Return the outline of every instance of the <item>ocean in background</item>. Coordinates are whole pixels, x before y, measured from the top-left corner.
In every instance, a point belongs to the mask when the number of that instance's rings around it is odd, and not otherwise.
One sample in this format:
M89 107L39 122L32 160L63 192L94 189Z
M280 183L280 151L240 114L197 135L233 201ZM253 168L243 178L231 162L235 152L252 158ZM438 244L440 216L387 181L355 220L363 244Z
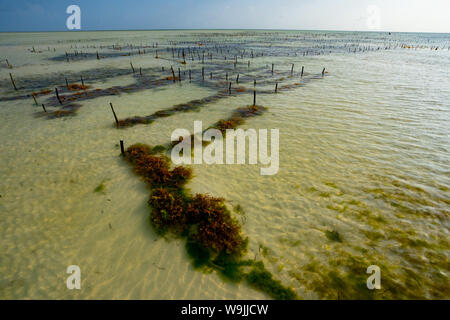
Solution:
M232 214L241 222L244 234L249 237L248 258L261 259L274 276L304 299L344 299L367 298L366 269L372 264L381 267L380 299L450 298L449 270L450 144L450 34L251 30L177 30L27 33L0 33L0 138L0 299L268 299L266 295L245 285L226 282L214 272L196 271L186 253L183 239L157 235L149 223L148 189L120 156L119 141L157 145L169 143L173 129L184 128L193 131L194 120L202 120L204 128L230 116L236 108L253 103L253 79L257 79L258 104L269 108L263 115L248 119L240 128L280 129L279 172L271 176L260 176L260 165L192 165L194 177L187 187L194 193L206 193L226 199L227 207L241 209ZM154 119L151 124L140 124L122 129L115 128L110 102L120 119L150 115L186 102L213 96L228 86L227 76L240 90L223 99L204 104L194 112L174 112ZM56 86L65 97L66 78L69 84L81 84L81 76L93 96L60 107L53 92ZM71 265L81 266L82 290L66 289L67 269ZM171 76L170 66L183 81L151 82ZM10 72L18 89L13 89ZM191 69L193 81L187 80ZM187 56L183 64L182 49ZM204 66L205 80L200 77Z

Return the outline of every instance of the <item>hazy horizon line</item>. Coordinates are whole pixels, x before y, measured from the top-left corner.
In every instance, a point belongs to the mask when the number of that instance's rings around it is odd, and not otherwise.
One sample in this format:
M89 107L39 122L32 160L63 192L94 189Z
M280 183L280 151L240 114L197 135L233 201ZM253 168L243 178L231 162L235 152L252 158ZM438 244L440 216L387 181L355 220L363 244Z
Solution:
M326 29L293 29L283 28L279 29L269 28L158 28L154 29L97 29L75 30L49 30L27 31L0 31L0 33L36 33L65 32L69 33L90 32L114 32L137 31L196 31L221 30L219 31L228 30L237 30L260 31L305 31L312 32L310 31L331 32L350 32L385 33L417 33L440 34L450 34L450 32L424 31L398 31L376 30L364 30Z

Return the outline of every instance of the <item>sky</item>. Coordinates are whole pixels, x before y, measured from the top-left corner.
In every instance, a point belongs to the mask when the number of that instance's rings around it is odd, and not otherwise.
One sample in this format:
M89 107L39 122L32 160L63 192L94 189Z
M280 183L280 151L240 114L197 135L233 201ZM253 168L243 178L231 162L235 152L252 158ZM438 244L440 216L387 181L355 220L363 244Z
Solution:
M39 0L0 0L0 32L27 31L68 31L66 21L70 15L65 12L69 5L79 5L81 13L81 30L124 30L147 29L277 29L322 30L384 31L401 32L433 32L450 33L450 0L270 0L126 0Z

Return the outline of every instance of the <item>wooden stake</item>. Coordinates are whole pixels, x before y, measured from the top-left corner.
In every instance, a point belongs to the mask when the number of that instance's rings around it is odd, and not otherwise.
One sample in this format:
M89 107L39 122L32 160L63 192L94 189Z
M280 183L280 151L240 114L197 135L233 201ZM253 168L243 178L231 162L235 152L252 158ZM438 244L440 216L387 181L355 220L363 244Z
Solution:
M66 86L69 91L69 86L67 78L65 78Z
M111 109L113 113L115 120L117 128L119 126L119 122L113 107L112 103L110 103Z
M125 156L124 144L123 140L120 140L121 155L124 156Z
M294 64L292 64L291 71L291 76L293 74L294 66Z
M322 75L322 77L324 77L325 71L327 69L323 68Z
M274 69L274 65L272 62L272 67L271 72L273 76Z
M81 82L83 87L84 87L84 83L82 75L81 77Z
M45 107L43 103L42 105L42 109L43 107L44 112L47 112Z
M204 67L202 67L202 79L204 82Z
M135 73L135 70L131 61L130 63L133 73Z
M62 102L59 95L58 90L55 86L55 90L56 96L60 104L62 105Z
M229 82L229 89L228 90L230 95L231 93L231 82Z
M237 74L236 83L239 83L239 73Z
M100 58L97 50L96 54L97 56L97 60L100 60Z
M9 73L11 81L15 90L18 90L16 86L15 82L11 73Z
M191 83L191 71L189 68L189 80Z
M304 71L304 66L302 66L301 75L301 77L303 77Z
M278 89L278 84L276 81L275 92L276 94Z
M256 90L254 90L253 105L254 107L256 104Z
M38 105L36 98L34 94L32 94L32 96L36 105Z

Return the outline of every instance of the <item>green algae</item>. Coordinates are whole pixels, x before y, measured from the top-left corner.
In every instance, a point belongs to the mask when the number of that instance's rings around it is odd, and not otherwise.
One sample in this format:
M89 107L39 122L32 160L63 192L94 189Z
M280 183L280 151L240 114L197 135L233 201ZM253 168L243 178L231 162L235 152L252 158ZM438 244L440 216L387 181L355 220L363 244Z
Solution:
M93 192L96 193L103 193L106 187L104 183L105 182L101 182L94 190Z
M342 213L346 212L348 208L348 206L344 204L345 205L339 204L331 204L327 205L328 210L329 209L337 212Z
M326 237L331 241L338 242L342 242L342 239L338 231L334 230L326 230L325 233Z
M373 208L369 202L354 198L346 199L337 199L332 196L327 201L326 208L350 216L362 224L354 231L366 237L368 241L355 245L349 241L343 246L326 246L317 254L328 258L318 260L314 255L307 258L308 264L287 271L288 275L302 286L306 292L310 292L322 299L446 299L450 290L450 283L448 275L450 264L446 253L450 245L444 234L439 232L424 234L418 231L410 223L394 217L413 217L416 222L439 223L446 214L445 210L430 212L429 207L436 208L437 203L445 204L442 198L433 197L421 187L386 178L382 178L383 185L364 189L377 201L382 200L390 211L386 212ZM381 290L368 290L366 283L368 277L367 268L371 265L378 265L381 270ZM343 239L334 230L325 231L328 240L335 242ZM340 187L332 183L324 182L329 187L340 191ZM312 187L307 190L318 195L322 192ZM439 218L431 221L431 217Z
M261 261L253 264L251 271L245 275L245 279L250 286L267 294L273 298L279 300L293 300L298 298L295 292L290 288L285 287L279 280L274 279L272 274L266 269Z
M375 242L379 240L387 238L385 236L385 235L379 232L375 231L367 230L363 230L362 233L370 240Z
M368 248L350 245L344 250L339 248L323 252L330 257L327 263L320 263L312 257L310 263L301 268L301 271L292 270L287 273L302 284L307 290L313 292L323 299L431 299L441 299L446 297L450 287L447 273L450 266L444 254L438 254L435 247L432 251L427 248L430 244L423 240L418 242L414 237L415 232L411 230L402 231L396 228L387 228L391 240L398 241L393 237L404 239L404 243L398 247L393 247L395 251L403 257L403 264L390 262L386 256L382 256L376 247L376 241ZM369 275L366 271L369 265L378 265L381 270L381 290L369 290L365 284ZM381 238L388 238L377 232L370 232L368 237ZM421 258L417 250L421 250L427 259ZM410 266L405 265L404 261L409 261Z
M156 146L152 149L152 151L155 155L156 154L164 152L166 149L165 147L161 145L158 145Z
M260 243L259 250L261 253L262 257L267 257L270 253L270 249L268 247L261 244Z
M381 200L392 207L396 209L398 218L403 218L404 215L413 216L429 219L437 218L442 221L448 216L448 212L445 208L448 206L449 200L430 193L419 186L410 184L397 179L380 176L374 176L377 181L378 186L364 189L365 192L372 195L376 199ZM437 208L437 210L431 210L428 208ZM439 208L441 204L442 209Z
M279 242L283 244L288 245L292 247L295 247L300 245L302 241L293 239L291 237L287 237L281 236L283 237L279 237Z
M339 189L337 185L335 183L331 182L324 182L324 184L335 189Z
M205 248L199 244L195 241L189 239L186 243L185 247L188 255L191 258L194 268L198 269L206 267L210 264L211 258L211 256L210 251Z
M233 206L233 211L237 214L241 215L245 215L245 212L240 204L236 204L238 205Z

